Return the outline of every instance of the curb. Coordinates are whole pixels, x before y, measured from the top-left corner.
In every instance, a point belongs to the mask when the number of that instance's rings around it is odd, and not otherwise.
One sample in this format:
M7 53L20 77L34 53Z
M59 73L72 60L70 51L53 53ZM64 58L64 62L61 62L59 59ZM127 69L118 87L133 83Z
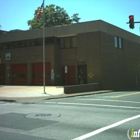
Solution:
M36 102L40 100L44 100L57 99L61 98L74 97L78 96L91 95L100 94L105 93L112 92L112 90L108 90L104 91L100 91L86 92L77 93L67 94L55 95L53 96L54 95L50 96L45 97L47 96L41 97L43 96L37 97L0 97L0 101L9 102L13 103L14 102L27 102L31 103Z

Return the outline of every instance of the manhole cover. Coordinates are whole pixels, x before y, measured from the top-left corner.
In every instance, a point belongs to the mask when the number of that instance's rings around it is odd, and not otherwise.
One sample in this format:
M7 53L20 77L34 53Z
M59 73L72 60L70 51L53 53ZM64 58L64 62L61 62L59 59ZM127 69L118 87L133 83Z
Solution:
M48 119L57 118L61 116L61 114L57 113L59 114L51 113L31 113L33 114L29 114L24 117L30 118L39 119Z

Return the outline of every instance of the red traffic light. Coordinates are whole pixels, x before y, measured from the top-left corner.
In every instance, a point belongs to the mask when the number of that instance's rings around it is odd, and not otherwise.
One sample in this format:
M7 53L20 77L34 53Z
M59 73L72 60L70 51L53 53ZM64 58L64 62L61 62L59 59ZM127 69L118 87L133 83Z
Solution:
M129 17L129 27L132 29L134 29L134 17L135 16L131 15Z
M134 18L133 14L132 16L131 14L129 17L130 20L133 20Z

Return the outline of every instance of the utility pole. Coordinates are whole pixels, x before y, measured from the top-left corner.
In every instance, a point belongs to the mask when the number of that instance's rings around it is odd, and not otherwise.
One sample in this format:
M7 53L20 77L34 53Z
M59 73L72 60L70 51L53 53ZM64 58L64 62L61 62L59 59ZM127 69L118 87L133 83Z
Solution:
M37 16L37 21L41 20L40 19L40 15L43 14L43 29L42 27L43 35L43 80L44 94L46 94L45 88L46 84L46 77L45 70L46 72L45 68L46 70L45 59L45 15L44 6L45 0L43 0L41 7L38 9Z
M46 94L45 88L46 84L46 73L45 75L46 70L45 57L45 18L44 5L44 1L46 0L43 0L43 5L42 3L43 7L43 80L44 90L44 94Z

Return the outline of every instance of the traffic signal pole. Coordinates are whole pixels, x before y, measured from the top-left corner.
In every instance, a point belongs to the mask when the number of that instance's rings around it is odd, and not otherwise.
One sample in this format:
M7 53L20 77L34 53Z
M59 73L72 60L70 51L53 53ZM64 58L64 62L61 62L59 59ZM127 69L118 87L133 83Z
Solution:
M133 23L140 23L140 21L136 22ZM131 24L128 22L126 22L126 24Z

